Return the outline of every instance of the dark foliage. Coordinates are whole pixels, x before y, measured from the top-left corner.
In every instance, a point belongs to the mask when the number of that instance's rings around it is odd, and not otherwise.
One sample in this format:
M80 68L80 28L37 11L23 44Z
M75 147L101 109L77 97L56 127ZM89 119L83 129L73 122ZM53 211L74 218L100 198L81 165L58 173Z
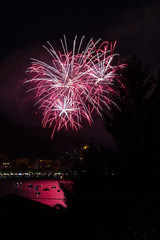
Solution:
M129 60L125 69L120 72L123 84L125 85L125 90L121 88L116 89L116 93L113 97L114 104L113 105L110 114L104 113L104 124L106 128L116 140L119 151L120 160L119 164L119 168L121 175L132 178L132 188L135 183L135 188L142 186L141 190L145 190L146 187L149 188L148 182L146 186L146 181L156 178L159 171L157 171L159 164L158 158L160 142L160 130L159 123L160 117L159 113L160 95L160 82L159 75L156 79L146 66L145 66L134 57Z

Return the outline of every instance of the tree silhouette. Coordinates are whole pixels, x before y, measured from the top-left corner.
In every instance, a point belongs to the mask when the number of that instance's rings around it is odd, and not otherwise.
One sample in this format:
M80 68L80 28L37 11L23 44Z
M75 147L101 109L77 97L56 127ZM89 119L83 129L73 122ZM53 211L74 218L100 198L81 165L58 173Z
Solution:
M83 147L81 149L81 160L79 160L79 165L76 164L78 174L77 179L74 179L76 193L78 198L79 197L89 197L94 196L94 198L97 194L97 188L100 192L102 190L101 195L105 194L105 173L107 168L106 163L104 159L104 157L102 153L96 144L92 141L91 142L87 144Z
M151 157L155 150L157 155L158 146L160 138L160 131L159 122L160 118L158 116L160 101L160 85L159 81L154 78L152 73L149 70L148 66L144 66L136 57L132 57L132 58L128 60L126 68L120 71L121 78L123 83L125 87L125 90L118 86L113 97L114 104L113 105L110 113L104 113L104 124L106 128L112 135L116 140L119 151L120 159L120 169L121 173L126 174L135 178L136 178L139 183L140 177L141 179L147 174L150 169L150 165L152 165Z

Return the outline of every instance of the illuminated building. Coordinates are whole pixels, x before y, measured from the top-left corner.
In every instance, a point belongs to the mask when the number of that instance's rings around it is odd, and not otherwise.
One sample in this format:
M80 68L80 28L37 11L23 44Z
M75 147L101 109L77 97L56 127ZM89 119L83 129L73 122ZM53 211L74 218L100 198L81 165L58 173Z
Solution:
M0 154L0 171L9 170L12 168L13 161L11 157L11 156L6 155L2 154Z
M36 158L32 163L32 169L39 170L49 170L49 169L53 171L51 172L56 172L61 170L61 160L59 159L48 159Z

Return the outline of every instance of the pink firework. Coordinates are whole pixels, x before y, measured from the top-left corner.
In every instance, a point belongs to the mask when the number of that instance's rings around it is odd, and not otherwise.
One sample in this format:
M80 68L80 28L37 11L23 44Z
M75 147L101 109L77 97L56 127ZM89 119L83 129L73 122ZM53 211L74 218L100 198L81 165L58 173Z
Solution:
M51 139L55 132L65 127L66 131L70 128L77 130L82 127L82 119L86 119L90 125L94 122L91 116L95 109L100 116L104 106L110 107L109 106L111 102L111 97L114 91L113 88L115 81L118 77L116 73L118 69L123 67L125 65L113 66L112 61L116 54L113 54L115 44L109 48L109 42L104 42L98 47L100 39L95 42L91 38L84 50L81 50L84 36L81 39L77 49L76 45L77 37L74 38L72 51L68 51L67 42L64 35L64 41L60 40L62 45L63 52L56 51L48 41L49 49L45 45L44 47L48 52L52 60L52 64L51 65L36 59L32 59L32 65L28 68L28 72L34 76L25 82L31 82L33 86L29 91L36 91L35 95L38 99L34 105L39 105L39 109L42 109L43 115L42 123L44 127L48 126L53 128Z

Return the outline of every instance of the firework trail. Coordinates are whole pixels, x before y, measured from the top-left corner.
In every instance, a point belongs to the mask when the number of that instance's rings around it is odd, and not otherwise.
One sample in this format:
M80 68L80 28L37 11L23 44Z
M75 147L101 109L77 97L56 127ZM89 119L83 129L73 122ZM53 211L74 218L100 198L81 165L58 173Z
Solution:
M63 40L60 39L63 51L56 52L52 45L47 41L49 47L43 46L48 52L52 60L52 64L48 64L39 60L32 58L32 64L27 70L33 77L25 82L32 84L32 87L27 91L35 91L37 100L35 104L39 106L39 109L42 109L43 115L42 123L43 127L49 126L49 127L53 126L53 129L51 137L52 138L55 132L63 128L67 130L70 128L77 130L82 127L82 118L86 119L90 125L93 124L92 113L95 109L100 116L104 106L109 107L112 101L111 98L114 92L113 88L116 78L120 84L117 73L116 73L119 68L123 68L124 64L117 66L112 66L113 58L117 55L113 53L116 42L112 45L107 42L103 42L100 46L100 38L95 43L91 38L84 50L81 50L84 39L84 35L81 39L77 49L76 45L77 37L74 38L72 51L69 52L65 35Z

